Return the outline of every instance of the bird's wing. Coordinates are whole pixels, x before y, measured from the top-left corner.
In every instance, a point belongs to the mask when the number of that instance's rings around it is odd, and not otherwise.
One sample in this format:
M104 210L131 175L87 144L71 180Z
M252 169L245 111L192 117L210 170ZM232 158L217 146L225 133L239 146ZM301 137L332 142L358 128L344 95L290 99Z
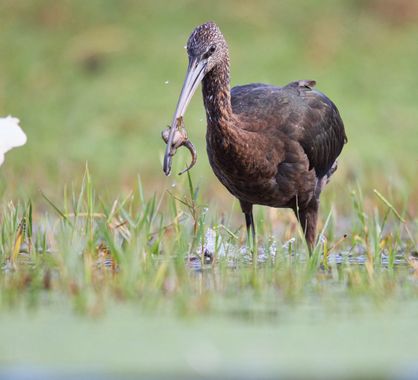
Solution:
M298 123L300 131L298 140L302 146L309 160L310 168L314 168L319 178L328 173L342 149L347 140L343 123L338 110L334 103L326 96L320 92L312 89L315 84L313 81L298 81L287 85L284 89L288 89L296 92L298 97L307 105L305 111L300 114L301 119Z
M299 142L308 158L310 169L314 168L318 177L324 176L331 168L347 140L342 120L334 103L327 96L311 88L315 85L314 81L303 80L291 83L284 87L277 87L258 83L244 86L234 87L231 91L231 99L233 112L248 121L245 128L256 132L282 136Z

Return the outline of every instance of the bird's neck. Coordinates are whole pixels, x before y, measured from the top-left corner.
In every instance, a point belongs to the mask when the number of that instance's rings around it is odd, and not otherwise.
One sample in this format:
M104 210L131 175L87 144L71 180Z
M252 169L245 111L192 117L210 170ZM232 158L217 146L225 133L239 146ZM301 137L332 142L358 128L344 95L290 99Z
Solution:
M229 59L227 58L222 65L217 65L208 73L205 76L202 83L202 88L204 104L206 110L208 126L215 128L221 128L227 125L232 115L231 97L230 88Z

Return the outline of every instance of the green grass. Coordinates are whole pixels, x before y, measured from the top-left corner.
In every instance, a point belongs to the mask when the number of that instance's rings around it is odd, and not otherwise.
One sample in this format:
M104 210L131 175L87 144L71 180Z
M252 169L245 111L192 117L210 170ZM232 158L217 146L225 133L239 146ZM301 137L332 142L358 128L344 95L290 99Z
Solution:
M78 374L88 370L98 376L102 373L127 376L131 374L161 376L217 376L230 373L232 377L244 376L249 370L270 378L276 375L342 377L374 376L385 377L415 369L408 364L417 353L415 345L403 343L408 333L408 343L416 340L414 327L418 298L417 224L403 211L399 211L380 193L376 191L376 206L371 215L365 208L362 196L357 190L352 193L352 214L342 219L332 210L324 224L320 241L312 256L308 256L303 239L291 222L281 234L273 231L284 226L276 222L263 224L268 215L259 211L259 259L256 263L245 249L245 233L206 208L190 176L169 192L149 198L144 197L141 181L128 197L102 202L87 169L80 189L67 191L58 203L43 195L49 211L34 218L32 203L4 206L0 250L4 265L0 278L1 338L6 343L0 352L3 365L10 369L23 363L30 373L34 367L51 374ZM205 261L204 249L214 255L212 264ZM347 237L342 226L348 219L351 224ZM58 341L65 341L65 349L53 350ZM282 245L289 235L297 238L290 244ZM90 342L80 351L74 349L85 340ZM40 334L52 335L39 344ZM16 228L22 220L26 220L26 228ZM327 365L328 356L333 364ZM130 353L122 354L126 347Z
M418 298L418 195L417 165L418 77L416 73L418 30L413 1L262 1L167 2L153 1L38 1L1 1L0 116L11 114L19 117L28 137L27 145L8 153L0 172L0 363L0 377L12 377L8 371L18 367L51 371L55 375L83 373L181 377L243 377L287 375L319 377L395 377L414 370L417 356L415 324ZM231 48L232 85L253 82L283 84L296 79L316 79L319 89L336 101L345 123L349 142L339 160L339 168L322 196L319 243L310 258L294 216L288 211L255 207L259 255L258 263L247 251L243 218L238 205L213 177L204 148L204 109L197 93L185 118L186 128L199 153L198 163L188 176L164 178L160 164L164 148L160 135L172 116L186 68L185 42L194 26L211 18L219 24ZM188 153L179 151L174 160L174 174L189 160ZM205 249L213 256L212 263L205 261Z

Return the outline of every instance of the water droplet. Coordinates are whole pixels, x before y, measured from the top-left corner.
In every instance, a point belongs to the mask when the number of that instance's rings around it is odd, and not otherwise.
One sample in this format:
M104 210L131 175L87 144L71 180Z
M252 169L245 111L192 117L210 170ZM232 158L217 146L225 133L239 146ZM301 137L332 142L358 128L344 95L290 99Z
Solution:
M327 240L325 236L322 234L320 234L318 238L319 241L324 244Z
M286 249L291 248L292 244L296 241L296 238L291 238L282 245L282 248Z

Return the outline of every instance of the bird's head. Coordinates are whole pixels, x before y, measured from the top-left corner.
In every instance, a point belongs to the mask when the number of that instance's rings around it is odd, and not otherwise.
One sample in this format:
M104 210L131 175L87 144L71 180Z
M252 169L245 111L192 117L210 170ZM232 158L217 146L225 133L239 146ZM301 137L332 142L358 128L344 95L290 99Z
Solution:
M205 74L212 70L217 64L221 63L228 48L225 39L217 25L213 22L208 22L195 28L189 38L186 46L189 58L189 63L200 64L204 69L204 74Z
M182 120L188 105L199 84L203 79L205 75L224 60L227 55L228 48L225 40L218 26L213 22L208 22L195 28L188 40L187 45L187 49L189 60L188 68L181 92L169 131L167 142L167 146L164 159L163 169L166 175L170 174L171 166L172 148L174 135L178 124L178 120Z

